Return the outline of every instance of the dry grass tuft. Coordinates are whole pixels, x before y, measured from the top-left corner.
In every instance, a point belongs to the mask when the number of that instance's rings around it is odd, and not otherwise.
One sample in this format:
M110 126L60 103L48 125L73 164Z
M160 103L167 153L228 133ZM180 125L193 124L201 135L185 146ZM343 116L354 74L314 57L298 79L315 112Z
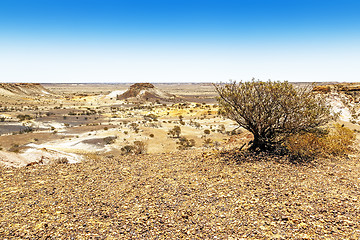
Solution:
M348 154L352 152L353 148L352 148L356 138L355 132L339 124L334 124L333 128L329 129L326 129L326 131L321 133L317 132L310 132L292 135L286 140L285 146L293 157L303 159L312 159L318 157L343 156Z

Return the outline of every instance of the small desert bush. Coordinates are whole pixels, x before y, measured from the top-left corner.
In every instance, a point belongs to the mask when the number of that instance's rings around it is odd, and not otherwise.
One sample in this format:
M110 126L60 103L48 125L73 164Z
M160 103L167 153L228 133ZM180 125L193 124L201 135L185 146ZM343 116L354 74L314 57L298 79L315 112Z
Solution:
M322 131L317 131L302 133L295 134L287 138L284 144L289 153L293 158L306 159L312 159L316 157L342 156L347 154L352 151L352 146L356 138L355 132L339 124L334 124L333 128L328 128Z
M203 143L203 147L208 148L212 146L213 144L213 140L209 138L205 138L207 139L204 139Z
M205 129L204 132L204 134L208 134L206 135L210 134L210 130L209 129Z
M58 158L54 160L54 164L65 164L69 163L69 160L65 157L62 157Z

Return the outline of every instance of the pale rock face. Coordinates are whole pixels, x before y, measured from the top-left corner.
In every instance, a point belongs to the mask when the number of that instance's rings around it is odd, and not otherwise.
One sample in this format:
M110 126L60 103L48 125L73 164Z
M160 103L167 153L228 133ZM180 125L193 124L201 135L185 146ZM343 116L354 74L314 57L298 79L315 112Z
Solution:
M69 153L58 151L45 149L43 148L41 149L31 148L22 153L16 153L10 152L0 151L0 165L8 167L23 167L37 163L42 164L49 164L57 160L62 158L66 159L70 163L75 163L79 162L83 160L81 156L73 153Z
M332 109L334 112L339 114L339 116L340 120L350 122L351 118L351 114L349 109L346 105L345 107L344 101L349 101L343 96L342 98L340 95L336 94L337 95L330 95L327 97L328 101L332 107Z
M123 94L125 91L121 90L115 90L117 91L112 91L111 93L106 96L109 98L115 98L119 95Z

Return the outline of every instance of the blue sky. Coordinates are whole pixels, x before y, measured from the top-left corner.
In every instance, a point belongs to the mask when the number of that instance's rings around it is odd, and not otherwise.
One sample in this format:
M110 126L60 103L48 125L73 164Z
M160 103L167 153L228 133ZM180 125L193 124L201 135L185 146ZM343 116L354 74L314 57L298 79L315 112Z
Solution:
M263 80L316 81L360 81L360 1L350 0L215 0L44 0L0 0L0 82L216 82L232 80L249 80L253 77Z

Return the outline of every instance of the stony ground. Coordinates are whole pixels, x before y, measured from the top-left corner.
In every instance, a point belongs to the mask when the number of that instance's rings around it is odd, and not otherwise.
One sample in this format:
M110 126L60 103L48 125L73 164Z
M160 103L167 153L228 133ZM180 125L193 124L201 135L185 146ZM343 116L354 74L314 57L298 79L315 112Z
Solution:
M109 157L90 156L89 160L78 164L36 165L24 168L0 168L0 239L176 239L360 239L360 163L357 158L322 160L316 162L296 164L277 157L219 155L190 150L168 154Z

